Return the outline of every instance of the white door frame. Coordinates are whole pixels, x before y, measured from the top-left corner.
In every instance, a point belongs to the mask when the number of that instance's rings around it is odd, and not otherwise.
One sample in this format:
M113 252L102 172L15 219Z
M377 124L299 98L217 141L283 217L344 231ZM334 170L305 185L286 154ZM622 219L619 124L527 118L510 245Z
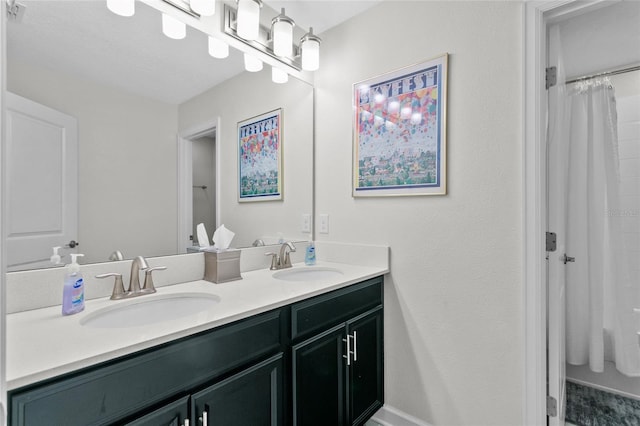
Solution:
M215 205L216 229L220 224L220 191L221 187L220 164L221 124L220 116L210 121L199 124L189 128L179 134L177 140L177 178L178 212L177 253L186 253L186 247L184 242L189 240L189 236L193 234L193 205L193 193L192 182L193 170L192 147L192 140L209 133L214 129L216 134L215 141L215 181L215 195L216 201Z
M582 13L588 8L601 7L611 3L604 0L595 0L588 2L573 0L546 0L542 1L526 1L524 8L524 44L523 67L524 94L523 119L523 187L524 191L523 200L523 274L525 319L524 366L524 425L546 425L546 384L547 368L546 297L545 232L547 227L546 218L546 165L545 152L546 118L547 107L544 70L547 58L546 43L546 35L547 25L552 21L563 19Z

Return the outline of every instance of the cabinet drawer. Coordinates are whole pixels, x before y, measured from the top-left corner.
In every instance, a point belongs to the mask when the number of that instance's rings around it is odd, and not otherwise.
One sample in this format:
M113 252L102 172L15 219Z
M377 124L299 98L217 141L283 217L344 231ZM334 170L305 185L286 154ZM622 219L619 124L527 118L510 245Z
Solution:
M382 304L382 277L377 277L366 281L291 305L291 315L292 339L302 338L329 328L368 310Z
M11 425L97 425L108 424L143 409L147 406L167 399L179 392L188 390L257 359L280 350L281 334L281 310L276 310L209 331L173 342L75 373L46 383L12 391L10 395Z

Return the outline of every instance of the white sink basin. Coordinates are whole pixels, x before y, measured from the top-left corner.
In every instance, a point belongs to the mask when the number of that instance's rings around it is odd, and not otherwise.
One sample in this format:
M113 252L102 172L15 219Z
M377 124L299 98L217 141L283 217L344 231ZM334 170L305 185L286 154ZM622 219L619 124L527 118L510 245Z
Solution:
M288 281L318 281L335 279L343 275L343 272L338 269L325 267L309 266L311 267L304 267L281 270L274 273L273 277L277 279Z
M155 324L197 314L210 309L220 302L220 298L215 295L204 293L176 293L164 295L150 295L140 296L129 300L114 302L114 306L108 306L88 314L79 321L81 325L94 328L125 328Z

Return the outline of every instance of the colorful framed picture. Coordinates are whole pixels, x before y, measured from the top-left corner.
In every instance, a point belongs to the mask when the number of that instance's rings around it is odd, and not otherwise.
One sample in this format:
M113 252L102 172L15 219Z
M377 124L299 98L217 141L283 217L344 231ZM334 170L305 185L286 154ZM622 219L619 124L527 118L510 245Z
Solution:
M282 109L278 109L238 123L239 193L239 202L245 202L283 200L282 151Z
M354 113L353 136L353 197L432 195L446 195L446 132L447 74L448 54L354 84L353 89Z

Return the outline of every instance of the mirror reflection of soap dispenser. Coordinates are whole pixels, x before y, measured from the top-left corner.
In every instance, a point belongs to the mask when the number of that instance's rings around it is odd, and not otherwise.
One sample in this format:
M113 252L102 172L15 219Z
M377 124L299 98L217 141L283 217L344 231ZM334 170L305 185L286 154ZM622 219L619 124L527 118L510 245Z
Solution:
M58 252L61 247L59 246L55 246L57 247L53 247L53 253L51 257L50 256L50 261L53 265L58 266L62 264L61 259L61 257Z

